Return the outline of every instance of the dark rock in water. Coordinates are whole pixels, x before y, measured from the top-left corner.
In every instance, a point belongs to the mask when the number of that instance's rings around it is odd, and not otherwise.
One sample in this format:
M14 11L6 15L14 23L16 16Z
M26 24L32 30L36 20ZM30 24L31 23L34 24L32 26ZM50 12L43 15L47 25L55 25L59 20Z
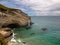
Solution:
M31 29L33 27L30 26L28 27L25 28L27 29Z
M27 43L25 42L21 42L25 44Z
M46 31L48 29L46 28L41 28L41 30Z
M31 22L30 25L34 24L35 23Z
M34 35L36 33L31 33L31 35Z

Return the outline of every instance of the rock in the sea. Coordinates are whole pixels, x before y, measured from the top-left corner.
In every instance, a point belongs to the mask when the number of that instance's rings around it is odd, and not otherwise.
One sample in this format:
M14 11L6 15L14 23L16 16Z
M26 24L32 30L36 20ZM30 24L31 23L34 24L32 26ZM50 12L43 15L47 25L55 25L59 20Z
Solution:
M21 42L24 44L26 44L26 42Z
M18 9L9 8L4 6L0 4L0 28L6 27L13 28L24 26L28 24L28 20L29 21L31 25L31 22L32 24L31 17L29 16L25 13Z
M46 31L48 29L46 28L41 28L41 30Z
M36 33L31 33L31 35L34 35Z

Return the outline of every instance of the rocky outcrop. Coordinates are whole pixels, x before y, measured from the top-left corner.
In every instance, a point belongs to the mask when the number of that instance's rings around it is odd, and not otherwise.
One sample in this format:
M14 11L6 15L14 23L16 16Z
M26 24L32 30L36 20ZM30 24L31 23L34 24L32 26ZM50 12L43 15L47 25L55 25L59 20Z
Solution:
M28 20L31 24L31 17L26 14L20 10L18 9L16 9L8 8L0 4L0 28L5 27L14 27L12 28L17 27L24 26L28 24Z
M12 34L14 34L12 33L10 28L0 28L0 34L1 34L0 37L2 37L5 40L5 42L7 42L10 41L12 37ZM3 35L1 36L1 35Z
M3 36L0 32L0 45L8 45L8 44L3 37Z
M31 22L31 17L29 16L25 13L18 9L9 8L4 6L0 4L0 34L2 34L4 39L7 41L8 41L12 38L10 38L12 35L11 29L15 28L19 28L23 26L28 25L28 24L31 25L32 21ZM1 40L0 39L0 41L1 41Z

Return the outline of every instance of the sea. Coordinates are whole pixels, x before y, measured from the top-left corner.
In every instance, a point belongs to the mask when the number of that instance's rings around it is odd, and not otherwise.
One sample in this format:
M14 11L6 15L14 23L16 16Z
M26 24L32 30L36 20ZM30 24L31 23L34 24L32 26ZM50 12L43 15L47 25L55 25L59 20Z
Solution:
M15 31L14 29L15 37L15 38L18 42L20 39L23 44L18 43L20 44L18 45L60 45L60 16L33 16L31 17L32 19L33 24L34 23L31 27L31 29L27 29L23 27L21 28L17 28ZM46 28L46 30L42 30L42 28Z

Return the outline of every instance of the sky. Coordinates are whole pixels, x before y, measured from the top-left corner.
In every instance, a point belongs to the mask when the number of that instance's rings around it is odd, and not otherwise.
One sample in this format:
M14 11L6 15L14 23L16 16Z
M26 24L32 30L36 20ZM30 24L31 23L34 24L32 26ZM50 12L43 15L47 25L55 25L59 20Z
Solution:
M31 16L60 16L60 0L0 0L0 3L8 7L15 8L19 9Z

